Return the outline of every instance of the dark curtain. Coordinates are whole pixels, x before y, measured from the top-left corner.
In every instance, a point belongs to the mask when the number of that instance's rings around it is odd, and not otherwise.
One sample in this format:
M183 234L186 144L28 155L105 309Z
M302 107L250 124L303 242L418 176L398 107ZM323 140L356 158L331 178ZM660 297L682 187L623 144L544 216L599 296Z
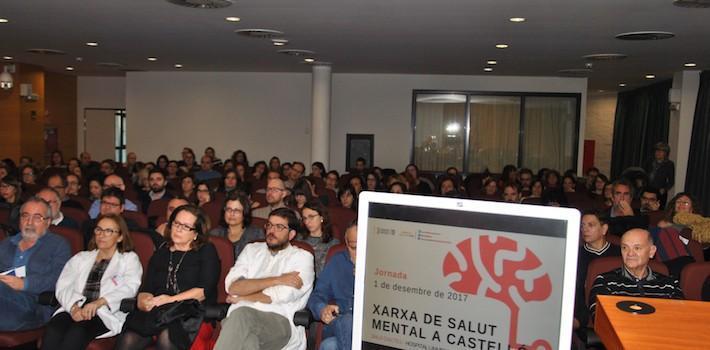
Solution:
M701 72L699 89L694 116L687 171L685 187L686 191L694 195L700 203L700 208L705 215L710 214L710 71Z
M627 167L640 167L653 156L654 146L657 142L668 142L670 112L669 107L668 93L673 81L669 80L626 92L618 93L614 127L611 164L611 178L616 179Z

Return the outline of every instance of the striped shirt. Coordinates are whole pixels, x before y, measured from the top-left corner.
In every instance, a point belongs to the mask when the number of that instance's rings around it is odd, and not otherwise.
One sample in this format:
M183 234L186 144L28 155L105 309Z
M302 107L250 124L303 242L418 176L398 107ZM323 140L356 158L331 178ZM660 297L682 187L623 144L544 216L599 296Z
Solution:
M597 302L596 295L613 295L654 298L677 299L683 299L684 297L678 280L653 271L648 266L646 277L640 279L635 277L624 267L596 276L590 293L589 306L590 312L593 318Z

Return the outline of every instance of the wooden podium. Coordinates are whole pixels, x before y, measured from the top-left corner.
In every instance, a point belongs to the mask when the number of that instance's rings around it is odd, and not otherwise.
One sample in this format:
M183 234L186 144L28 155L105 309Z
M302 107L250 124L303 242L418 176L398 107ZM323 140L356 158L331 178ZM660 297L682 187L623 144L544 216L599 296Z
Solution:
M631 297L599 295L598 299L594 329L608 350L625 349L665 349L710 349L710 302ZM650 314L635 314L620 310L617 306L618 302L627 300L638 301L651 305L655 308L655 312Z

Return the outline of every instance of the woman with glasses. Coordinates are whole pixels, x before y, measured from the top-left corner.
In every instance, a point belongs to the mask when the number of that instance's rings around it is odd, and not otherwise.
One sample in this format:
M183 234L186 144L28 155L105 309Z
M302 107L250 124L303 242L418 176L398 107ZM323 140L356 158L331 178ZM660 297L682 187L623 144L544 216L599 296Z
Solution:
M169 219L165 234L165 244L156 250L150 260L144 282L141 286L137 299L137 309L129 314L123 331L117 342L116 349L123 350L143 349L153 343L153 336L157 337L156 349L186 349L190 347L202 322L202 315L199 304L210 304L216 302L216 290L220 272L220 263L215 247L208 241L206 215L194 205L184 205L175 209Z
M200 181L195 187L196 189L196 203L198 207L202 207L206 204L212 201L213 197L213 192L208 183Z
M251 209L248 197L244 194L239 192L232 192L227 195L223 209L222 221L220 225L209 232L210 235L215 236L224 237L231 241L234 247L234 255L236 259L247 244L259 240L265 239L262 228L250 226L251 220Z
M48 324L43 336L42 349L84 349L92 339L111 337L121 332L127 314L119 310L122 299L135 297L141 282L142 268L137 254L133 252L133 245L126 223L120 215L109 214L98 217L93 237L88 246L89 250L80 252L71 258L64 267L57 281L55 294L60 306Z
M325 206L317 201L310 201L303 206L302 217L303 224L306 230L303 235L303 241L307 242L314 248L315 256L315 262L316 276L318 276L324 267L325 263L325 259L328 251L331 247L340 243L338 239L333 238L333 231L328 212Z

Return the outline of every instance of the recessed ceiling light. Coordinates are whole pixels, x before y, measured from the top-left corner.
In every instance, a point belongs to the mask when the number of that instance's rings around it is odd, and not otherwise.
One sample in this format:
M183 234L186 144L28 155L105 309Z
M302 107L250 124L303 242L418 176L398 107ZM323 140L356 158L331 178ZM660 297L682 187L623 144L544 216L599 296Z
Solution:
M238 17L226 17L225 20L229 22L239 22L241 19Z
M275 46L284 46L288 44L288 40L286 39L272 39L272 44Z
M486 72L492 72L493 70L493 68L489 67L485 67L483 70Z
M97 47L99 44L96 42L87 42L86 45L92 47Z
M3 56L3 59L6 60L11 60L14 58L11 56Z
M75 68L71 66L67 66L65 69L68 71L73 71L74 69Z
M495 60L489 60L485 62L489 65L496 65L497 63L497 61Z
M625 87L628 85L625 83L619 83L618 86L621 87Z
M313 58L306 58L305 57L304 62L311 63L315 62L315 59Z
M509 47L507 44L496 44L495 47L499 49L505 49Z
M155 57L148 57L147 60L152 62L157 61L157 58Z
M644 78L649 79L654 79L657 77L653 74L648 74L644 76L646 77Z
M179 69L184 67L183 66L182 64L181 64L175 64L174 67Z
M689 63L685 63L684 66L687 67L696 67L697 65L698 64L691 62L687 62Z
M520 17L513 17L508 19L510 20L509 21L516 23L526 22L526 18Z
M8 19L4 18L0 18L0 23L8 23L9 21Z

